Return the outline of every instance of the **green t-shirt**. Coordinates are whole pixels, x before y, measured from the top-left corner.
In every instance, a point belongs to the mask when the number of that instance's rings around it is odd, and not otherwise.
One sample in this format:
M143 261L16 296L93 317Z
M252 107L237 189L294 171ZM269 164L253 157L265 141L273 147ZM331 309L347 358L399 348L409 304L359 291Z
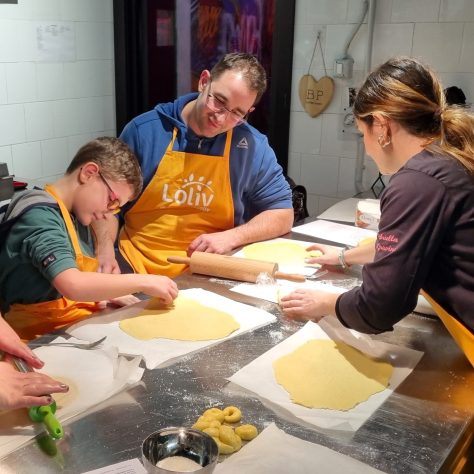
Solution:
M8 306L13 303L27 304L54 300L62 297L51 284L52 280L60 273L70 268L77 268L74 251L63 219L59 208L44 206L37 206L24 213L14 224L4 242L0 246L0 300ZM80 244L84 255L94 256L93 243L89 229L75 221Z

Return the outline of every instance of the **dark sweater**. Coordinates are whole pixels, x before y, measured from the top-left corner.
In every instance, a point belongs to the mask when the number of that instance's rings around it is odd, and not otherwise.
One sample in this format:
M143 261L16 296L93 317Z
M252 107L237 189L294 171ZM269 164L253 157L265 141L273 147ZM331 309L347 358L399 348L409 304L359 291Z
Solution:
M381 199L381 216L374 262L366 265L363 270L363 285L339 296L336 306L337 316L344 325L362 332L375 333L391 330L394 324L415 308L419 291L423 289L447 311L474 332L474 176L452 158L423 151L412 158L393 176Z

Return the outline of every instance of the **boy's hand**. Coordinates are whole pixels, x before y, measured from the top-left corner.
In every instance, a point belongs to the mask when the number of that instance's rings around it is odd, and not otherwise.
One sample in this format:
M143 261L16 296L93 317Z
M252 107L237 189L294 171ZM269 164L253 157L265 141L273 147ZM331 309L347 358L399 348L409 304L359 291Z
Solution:
M169 278L164 276L152 275L140 275L143 279L144 285L145 285L142 291L146 294L160 299L167 305L171 303L178 295L178 288L175 282Z
M133 295L129 294L124 296L115 298L108 300L106 300L99 302L99 306L103 308L107 307L109 305L117 307L122 307L131 305L136 303L140 301L140 299Z

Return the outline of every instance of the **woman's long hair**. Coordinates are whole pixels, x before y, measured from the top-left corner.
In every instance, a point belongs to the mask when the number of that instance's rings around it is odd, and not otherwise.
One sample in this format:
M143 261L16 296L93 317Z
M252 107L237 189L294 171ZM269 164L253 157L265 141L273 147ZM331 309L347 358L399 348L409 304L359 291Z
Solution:
M447 105L442 86L440 82L431 70L416 59L404 57L392 58L369 74L356 96L353 108L355 117L371 127L374 119L373 115L378 114L397 122L412 135L426 139L426 148L431 151L444 153L459 161L470 173L474 174L474 115L462 107Z

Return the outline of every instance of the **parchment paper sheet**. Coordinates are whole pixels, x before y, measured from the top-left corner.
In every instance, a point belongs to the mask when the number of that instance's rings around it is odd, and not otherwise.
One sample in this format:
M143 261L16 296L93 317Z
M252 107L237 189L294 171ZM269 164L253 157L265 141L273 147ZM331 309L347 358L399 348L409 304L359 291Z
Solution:
M341 430L356 431L391 394L396 387L408 376L421 358L424 353L418 351L373 340L369 336L344 328L335 318L326 317L317 324L309 322L297 332L268 351L234 374L228 380L258 395L262 401L281 416L295 422L303 422L304 426ZM394 367L394 371L390 380L388 388L372 396L366 401L359 404L349 411L343 411L324 409L312 409L293 403L285 389L275 381L272 362L293 351L311 339L338 339L374 357L382 358L390 362Z
M233 316L240 325L239 329L223 339L203 341L182 341L167 339L154 339L146 341L133 338L119 328L119 321L109 321L107 317L100 316L84 321L73 326L68 330L69 334L85 340L92 341L107 335L106 343L118 347L120 353L125 355L142 356L148 369L153 369L159 366L164 366L174 362L177 358L213 345L275 321L275 316L263 310L244 304L235 301L205 290L195 288L179 291L184 296L194 299L207 306L214 307L220 310L224 310ZM144 307L136 307L124 308L121 319L137 315Z
M305 441L287 434L272 423L259 434L257 438L248 443L238 452L230 456L223 462L218 464L214 472L216 474L286 474L290 473L307 474L321 473L328 474L377 474L382 472L357 460L320 445Z

